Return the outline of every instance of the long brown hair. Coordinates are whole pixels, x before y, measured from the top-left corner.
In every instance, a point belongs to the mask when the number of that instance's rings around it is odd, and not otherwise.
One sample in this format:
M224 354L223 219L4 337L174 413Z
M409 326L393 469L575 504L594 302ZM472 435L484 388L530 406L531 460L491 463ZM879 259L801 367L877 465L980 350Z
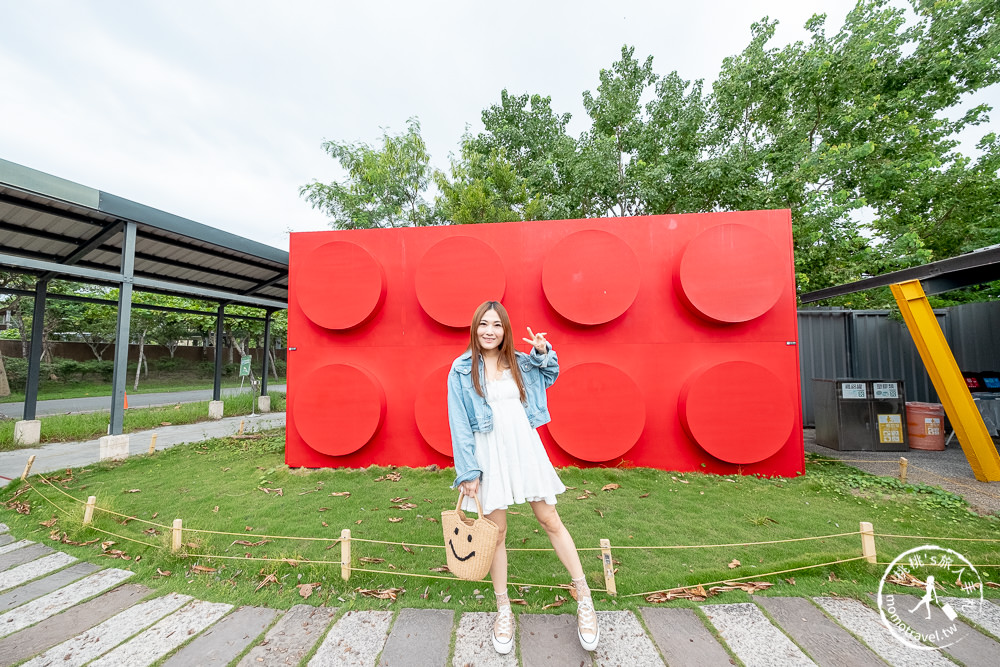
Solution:
M480 322L488 311L493 310L498 314L503 328L503 339L499 347L499 354L498 369L509 368L518 388L521 401L526 401L526 394L518 365L516 360L511 323L507 312L499 301L486 301L476 309L471 323L469 348L472 362L471 371L473 385L477 393L485 399L485 393L480 381L479 361L482 350L477 334L477 330Z

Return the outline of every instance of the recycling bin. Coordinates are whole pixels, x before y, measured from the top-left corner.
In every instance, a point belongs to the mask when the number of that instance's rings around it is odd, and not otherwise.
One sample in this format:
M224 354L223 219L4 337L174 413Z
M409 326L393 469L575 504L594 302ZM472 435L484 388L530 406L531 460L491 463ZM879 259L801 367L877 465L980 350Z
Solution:
M881 451L906 451L909 445L906 427L905 396L903 380L813 379L814 412L817 444L836 450Z

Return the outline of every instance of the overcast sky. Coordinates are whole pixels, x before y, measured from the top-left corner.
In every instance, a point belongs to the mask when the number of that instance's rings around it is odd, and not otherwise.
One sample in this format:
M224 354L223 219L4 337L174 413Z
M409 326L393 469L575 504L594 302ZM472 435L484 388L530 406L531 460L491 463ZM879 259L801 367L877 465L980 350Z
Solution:
M767 15L781 22L774 46L806 37L802 25L814 12L828 14L827 34L836 32L853 3L845 0L713 0L709 2L675 2L671 0L450 2L219 1L207 0L34 1L0 0L0 157L287 250L288 232L328 229L326 218L299 198L298 187L315 179L326 181L339 177L336 163L319 148L322 140L377 142L383 130L402 132L407 118L417 116L435 167L445 168L467 125L475 132L481 129L480 111L498 101L501 90L551 95L553 110L573 114L570 130L574 137L587 127L581 92L597 88L599 72L618 59L623 43L635 46L638 59L652 54L658 75L677 70L684 78L713 80L724 57L738 53L748 44L751 23ZM1000 97L994 89L983 98L1000 107Z

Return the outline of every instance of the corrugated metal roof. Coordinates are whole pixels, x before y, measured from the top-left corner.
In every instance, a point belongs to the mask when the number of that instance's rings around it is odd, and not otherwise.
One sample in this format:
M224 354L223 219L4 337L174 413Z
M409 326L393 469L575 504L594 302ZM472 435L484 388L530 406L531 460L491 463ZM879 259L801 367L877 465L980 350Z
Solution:
M232 303L269 308L286 307L288 296L288 252L230 233L0 159L0 254L118 273L121 269L122 225L127 221L136 223L135 275L170 283L158 290L198 298L197 288L219 291L231 296ZM39 273L8 260L1 265L26 273ZM89 245L93 246L80 256L72 257Z

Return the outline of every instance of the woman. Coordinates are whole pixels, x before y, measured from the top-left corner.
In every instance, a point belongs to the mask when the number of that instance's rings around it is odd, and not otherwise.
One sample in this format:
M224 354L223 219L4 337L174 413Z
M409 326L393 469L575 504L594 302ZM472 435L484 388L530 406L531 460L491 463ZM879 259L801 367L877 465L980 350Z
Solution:
M521 339L533 346L529 355L515 350L509 316L498 301L487 301L477 308L472 321L469 348L453 362L448 379L448 411L457 476L454 484L467 496L462 508L475 511L474 499L478 494L485 515L500 527L496 552L490 569L498 610L492 637L495 650L504 655L514 646L514 620L507 592L506 511L511 504L528 502L572 579L578 597L578 636L584 649L594 651L600 636L592 597L572 538L555 510L556 495L565 491L546 453L535 428L550 421L545 392L558 376L558 357L542 333L527 332L530 337Z

